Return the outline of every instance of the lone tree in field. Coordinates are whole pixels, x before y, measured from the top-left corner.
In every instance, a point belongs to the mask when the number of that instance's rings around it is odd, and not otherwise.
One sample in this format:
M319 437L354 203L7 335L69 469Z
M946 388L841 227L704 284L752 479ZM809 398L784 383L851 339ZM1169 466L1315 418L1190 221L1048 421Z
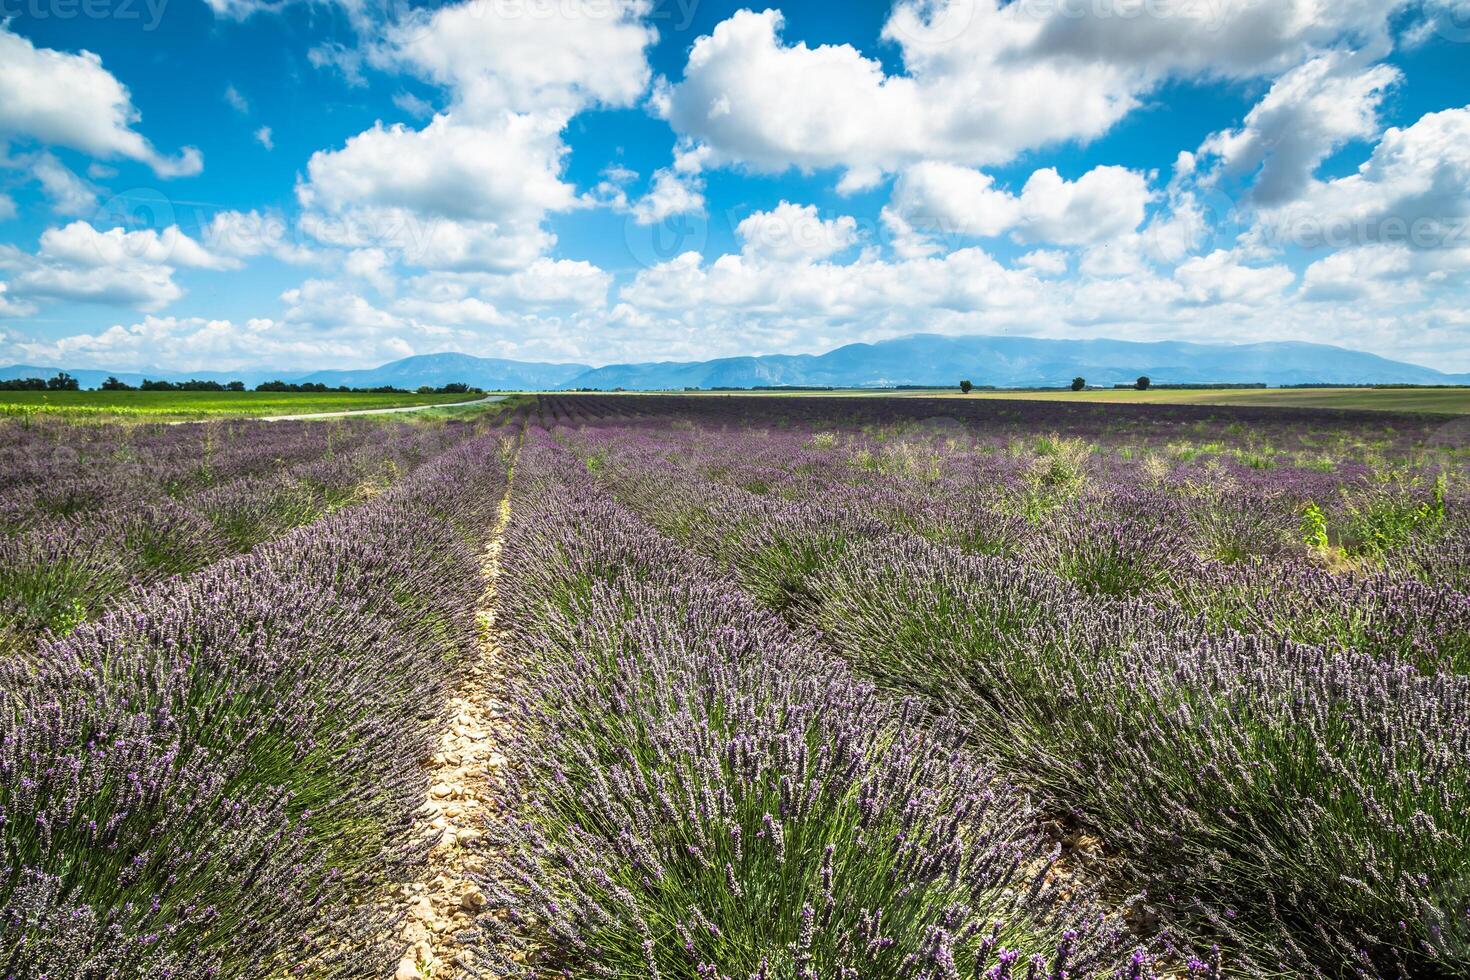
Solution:
M972 391L974 386L970 380L966 379L961 381L959 387L963 394L968 394Z
M1084 377L1078 376L1073 379L1071 383L1071 391L1081 391L1085 389L1086 385L1086 381Z
M1148 390L1151 385L1151 379L1147 376L1140 376L1137 380L1135 386L1137 390L1144 391Z

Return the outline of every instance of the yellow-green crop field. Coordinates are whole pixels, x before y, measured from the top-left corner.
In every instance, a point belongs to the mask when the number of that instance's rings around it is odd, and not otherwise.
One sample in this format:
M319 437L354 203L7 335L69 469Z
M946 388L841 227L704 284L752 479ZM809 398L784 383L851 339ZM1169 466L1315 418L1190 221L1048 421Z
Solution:
M424 394L241 392L116 391L0 391L0 417L59 416L78 421L103 420L172 421L209 418L268 417L335 412L349 412L464 403L479 396L463 394Z

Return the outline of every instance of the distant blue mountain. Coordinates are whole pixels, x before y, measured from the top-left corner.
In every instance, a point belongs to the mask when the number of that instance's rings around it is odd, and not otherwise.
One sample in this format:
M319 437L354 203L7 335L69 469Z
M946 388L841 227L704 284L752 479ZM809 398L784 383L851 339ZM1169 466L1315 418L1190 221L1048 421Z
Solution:
M371 369L340 371L320 371L287 379L305 382L319 382L329 386L370 387L389 385L413 389L421 385L441 386L448 383L463 383L491 390L539 390L559 388L575 377L593 369L583 364L553 364L478 357L456 352L412 356Z
M918 334L870 344L850 344L820 355L770 355L721 358L707 361L618 364L595 368L586 365L525 362L448 353L413 356L370 369L338 371L130 372L66 369L86 387L95 387L111 373L133 385L146 377L158 379L241 380L251 386L267 379L318 382L331 386L370 387L389 385L405 388L458 382L493 390L745 388L763 386L884 387L898 385L953 385L962 379L998 387L1061 386L1078 375L1099 386L1130 382L1146 374L1156 383L1375 384L1470 384L1470 375L1453 375L1336 346L1291 342L1232 345L1107 340L1052 340L1032 338ZM0 379L53 376L59 368L19 365L0 368Z
M570 387L645 389L736 387L779 385L853 387L952 384L967 378L975 384L1002 387L1058 386L1082 375L1093 385L1125 384L1144 374L1159 383L1371 384L1376 383L1439 384L1470 383L1470 375L1447 375L1435 370L1333 346L1288 342L1241 345L1216 345L1175 342L1146 343L1111 340L1053 340L1019 337L954 337L920 334L869 344L851 344L820 355L777 355L725 358L708 361L612 365L587 372L574 379Z

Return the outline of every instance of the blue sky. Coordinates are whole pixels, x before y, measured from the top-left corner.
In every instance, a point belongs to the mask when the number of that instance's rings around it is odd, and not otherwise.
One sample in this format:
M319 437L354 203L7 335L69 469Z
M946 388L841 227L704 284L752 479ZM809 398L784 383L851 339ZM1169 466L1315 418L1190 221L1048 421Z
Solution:
M1470 0L937 0L741 6L707 0L492 0L422 6L403 0L0 0L0 362L122 369L348 368L436 350L586 363L806 351L920 331L1233 342L1296 339L1340 344L1454 371L1470 369Z

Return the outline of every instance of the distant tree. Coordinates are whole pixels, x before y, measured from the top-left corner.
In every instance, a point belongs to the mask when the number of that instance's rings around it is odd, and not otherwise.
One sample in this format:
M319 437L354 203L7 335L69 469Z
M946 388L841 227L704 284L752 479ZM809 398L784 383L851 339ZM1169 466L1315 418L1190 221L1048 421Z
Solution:
M1148 390L1152 383L1150 378L1147 376L1140 376L1137 380L1135 384L1136 389L1142 391Z
M177 390L177 386L172 382L165 380L151 380L145 378L142 382L140 388L145 391L172 391Z
M40 378L23 378L0 381L0 390L15 391L40 390L46 390L47 382Z
M243 382L238 380L232 380L226 386L226 390L233 392L241 392L245 391L245 386Z
M962 394L970 394L974 387L970 380L966 379L961 381L959 386Z
M434 393L435 389L429 385L422 385L417 388L417 394L425 395Z
M1085 377L1079 376L1073 379L1071 383L1071 391L1081 391L1085 389L1087 383Z
M65 372L60 372L45 383L48 390L59 391L69 390L73 391L78 390L80 386L78 380Z
M459 383L447 383L438 390L439 393L452 394L461 394L469 392L469 386L464 383Z
M133 386L126 383L113 376L108 376L101 385L100 389L106 391L122 391L135 390Z

